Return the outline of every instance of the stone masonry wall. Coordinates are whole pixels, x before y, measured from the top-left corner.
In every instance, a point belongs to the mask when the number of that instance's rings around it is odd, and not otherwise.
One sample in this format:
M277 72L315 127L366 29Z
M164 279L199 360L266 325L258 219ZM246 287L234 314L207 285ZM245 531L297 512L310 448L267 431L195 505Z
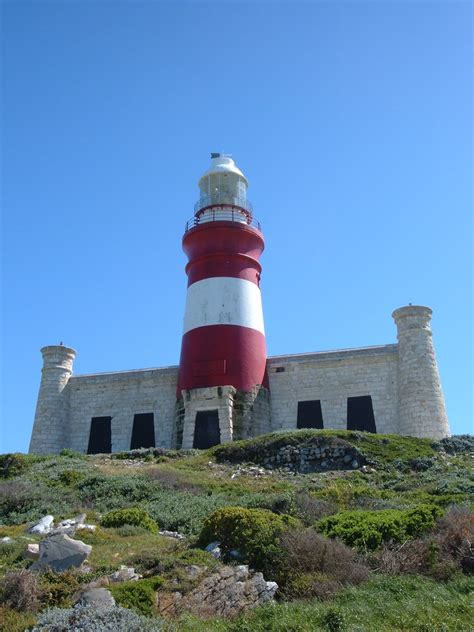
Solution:
M112 452L130 449L130 445L134 415L140 413L154 413L156 447L171 448L176 397L177 367L164 368L102 374L75 376L71 377L66 389L69 395L69 420L66 446L80 452L87 451L92 417L111 416L112 440Z
M306 400L320 400L321 404L324 428L347 429L347 397L371 395L377 433L398 433L398 345L387 345L378 347L270 357L268 363L270 385L272 430L290 430L296 428L298 402Z
M74 350L64 347L47 347L43 349L44 367L30 449L32 453L52 453L66 447L82 452L87 451L92 417L111 416L112 451L129 450L134 416L139 413L154 413L156 447L176 448L184 433L182 446L188 448L192 446L196 410L206 404L219 410L222 442L242 436L256 436L270 431L296 429L298 401L320 400L321 404L324 428L347 429L347 397L371 396L377 432L409 434L437 438L449 435L449 431L430 333L425 326L422 333L410 323L421 317L411 311L399 326L400 348L397 344L357 349L270 357L268 361L270 391L260 388L242 398L232 387L223 387L211 395L204 388L190 392L189 402L181 402L182 410L178 410L176 399L178 367L71 376ZM175 426L178 419L182 422L178 432Z

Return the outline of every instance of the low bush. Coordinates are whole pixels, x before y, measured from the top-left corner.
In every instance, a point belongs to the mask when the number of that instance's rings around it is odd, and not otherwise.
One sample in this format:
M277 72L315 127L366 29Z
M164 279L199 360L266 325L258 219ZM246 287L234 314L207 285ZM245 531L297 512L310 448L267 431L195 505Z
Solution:
M144 535L148 531L145 527L141 526L134 525L128 524L123 525L123 526L115 528L115 532L118 536L123 537L131 537Z
M157 490L154 495L154 499L145 505L147 510L163 529L174 531L193 536L199 534L205 519L217 509L223 506L229 505L229 501L223 496L215 494L211 495L197 495L186 492L174 492L167 490Z
M59 482L63 485L67 487L73 486L85 478L85 474L76 470L72 469L73 470L66 470L60 473L59 478Z
M321 617L321 623L324 629L330 632L341 632L346 629L346 618L344 614L340 609L333 607L327 609Z
M156 599L156 592L163 583L163 579L156 576L135 581L124 582L110 585L109 589L116 601L119 605L130 609L142 615L151 616L154 612L154 606Z
M127 451L117 452L110 455L110 459L123 460L147 460L155 458L166 457L170 459L177 458L183 455L181 453L175 450L169 450L164 448L154 447L148 448L140 448Z
M0 606L0 630L7 632L23 632L30 629L34 625L36 618L32 613L26 612L19 612L16 610L6 606Z
M316 521L333 514L337 512L337 505L332 502L313 497L308 493L303 491L296 494L295 497L295 513L297 517L301 519L306 526L312 525Z
M68 609L53 608L46 611L39 616L37 623L31 632L63 632L67 631L84 632L133 632L159 632L163 629L159 620L154 621L138 615L134 612L125 608L119 607L92 609L86 606L78 606Z
M326 598L337 592L345 585L356 585L368 579L369 573L368 568L356 561L355 552L341 542L328 539L311 528L305 529L288 529L281 535L279 545L280 554L277 560L277 574L276 579L280 587L280 593L287 599L310 597Z
M267 510L259 509L247 509L239 507L227 507L219 509L206 519L199 537L198 544L204 546L213 541L219 541L224 553L234 549L239 550L248 562L254 567L273 575L276 561L279 554L279 538L286 529L298 526L298 521L289 516L275 514Z
M0 455L0 476L3 478L9 478L17 476L23 473L27 469L28 461L24 454L17 453L13 453L7 454Z
M8 525L21 524L35 521L47 514L62 515L72 512L79 508L79 504L73 491L59 488L50 488L41 481L32 481L22 478L0 481L0 514L2 522Z
M38 608L40 592L41 592L37 577L33 572L23 569L20 570L7 572L5 576L0 581L0 602L4 605L19 611L25 611L34 612Z
M0 483L0 513L2 520L9 524L14 523L16 515L21 515L30 510L31 506L40 500L40 493L37 487L32 483L25 481L10 480Z
M110 512L103 516L100 524L104 527L121 527L125 525L131 525L144 528L153 533L158 533L158 525L146 511L140 508L125 508L123 509L117 509Z
M438 580L447 580L460 571L469 574L474 572L474 514L465 508L453 507L447 511L445 515L437 521L435 530L429 535L406 542L402 546L393 544L384 544L376 554L367 558L369 563L376 571L392 575L404 573L416 573L426 575Z
M433 506L421 505L414 509L406 510L389 509L377 511L344 511L325 518L316 523L316 528L322 533L333 538L337 537L341 539L348 545L362 549L375 550L385 541L393 540L397 542L407 539L416 537L429 530L435 526L435 517L440 514L440 510Z
M284 493L250 493L239 496L239 506L251 509L266 509L274 513L281 514L295 515L297 511L295 500L295 496L293 492L286 492Z
M109 476L102 474L94 474L79 482L76 487L79 497L84 505L95 509L99 511L104 512L123 507L126 504L137 503L153 499L154 487L146 477L134 475L113 476Z
M29 562L23 555L23 552L25 548L25 540L14 539L9 542L0 542L0 575L1 575L8 570L17 570L28 566ZM4 530L0 530L0 538L8 535Z
M448 555L459 564L463 572L470 574L474 574L474 513L465 507L459 507L453 506L438 521L435 536L436 541L441 551Z
M82 459L87 459L87 456L84 454L73 450L69 448L63 448L59 453L60 456L69 458Z
M162 489L177 491L184 491L195 494L200 494L204 493L202 488L188 481L183 473L179 471L155 467L146 471L146 476L155 482L159 484ZM167 457L159 457L163 459Z
M455 435L442 439L433 446L436 450L443 451L453 454L467 452L474 452L474 435Z
M41 592L40 596L42 607L65 607L70 606L72 597L80 587L85 577L72 570L59 573L49 570L45 570L38 575L38 580Z

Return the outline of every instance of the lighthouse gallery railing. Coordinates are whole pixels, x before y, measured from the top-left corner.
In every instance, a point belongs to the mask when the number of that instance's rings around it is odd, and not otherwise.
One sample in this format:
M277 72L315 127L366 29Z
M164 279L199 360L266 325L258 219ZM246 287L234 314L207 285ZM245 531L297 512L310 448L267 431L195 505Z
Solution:
M215 221L228 221L246 225L261 230L260 222L253 218L251 211L252 207L249 201L245 200L245 207L239 204L221 203L214 203L208 206L202 206L202 200L195 205L196 213L191 219L186 222L185 231L186 232L193 228L203 224Z

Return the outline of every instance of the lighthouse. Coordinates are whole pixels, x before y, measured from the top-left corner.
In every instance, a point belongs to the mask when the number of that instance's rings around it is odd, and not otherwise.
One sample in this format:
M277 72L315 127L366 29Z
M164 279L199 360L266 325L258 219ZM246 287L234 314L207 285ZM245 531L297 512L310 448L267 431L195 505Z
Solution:
M252 206L247 198L248 181L229 154L212 153L210 166L198 182L200 194L192 219L187 222L182 244L188 260L185 270L188 280L177 391L176 444L184 448L205 448L215 444L260 433L269 427L269 401L265 336L260 284L262 268L259 259L264 249L264 240L260 225L254 216Z

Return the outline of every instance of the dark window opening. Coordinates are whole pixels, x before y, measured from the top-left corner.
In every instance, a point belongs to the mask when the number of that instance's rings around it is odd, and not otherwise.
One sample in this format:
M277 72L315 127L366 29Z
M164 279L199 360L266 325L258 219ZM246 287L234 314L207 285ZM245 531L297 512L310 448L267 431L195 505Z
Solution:
M275 372L278 373L284 372L285 371L285 367L276 367L276 368Z
M349 397L347 401L347 430L359 430L369 432L376 433L376 428L371 396L360 396L356 397Z
M108 416L102 417L93 417L91 421L89 441L87 451L88 454L111 453L111 421L112 417Z
M297 421L297 428L308 428L323 429L323 422L321 405L320 400L312 400L308 401L302 401L298 402Z
M220 434L218 414L218 410L211 410L207 411L199 411L196 415L194 435L193 448L202 449L206 449L211 447L220 443Z
M130 449L155 447L154 415L153 413L144 413L140 414L135 414L134 417L131 441Z

